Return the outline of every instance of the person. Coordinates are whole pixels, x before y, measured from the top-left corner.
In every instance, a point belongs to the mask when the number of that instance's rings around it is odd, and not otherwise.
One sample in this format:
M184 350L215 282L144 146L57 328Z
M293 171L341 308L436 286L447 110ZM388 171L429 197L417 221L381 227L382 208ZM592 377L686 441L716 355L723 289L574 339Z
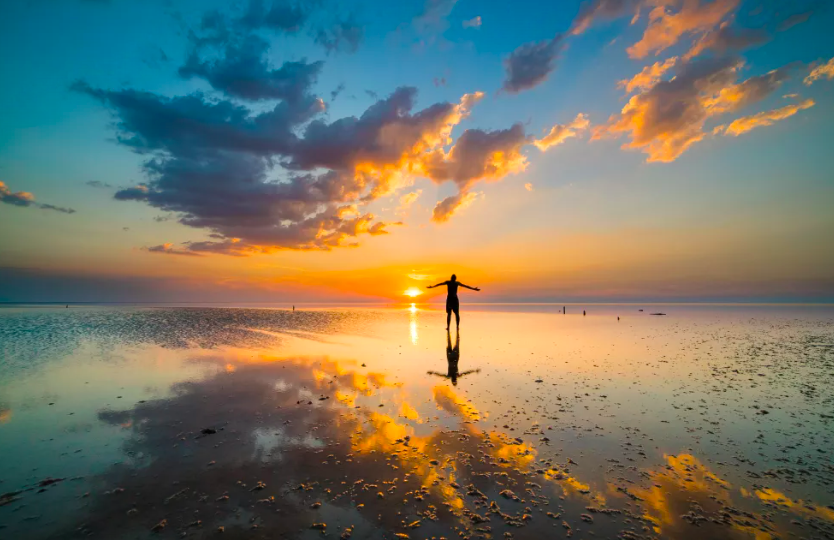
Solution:
M447 325L446 329L449 330L451 318L451 313L454 312L456 320L456 324L458 328L460 324L459 305L459 300L457 295L457 291L459 286L475 291L480 291L480 288L468 286L458 281L455 274L453 274L450 280L433 285L427 286L429 289L445 285L447 288L446 311L447 315Z
M452 345L450 333L447 328L447 345L446 349L447 367L447 373L441 373L433 371L427 371L428 374L442 377L451 381L456 387L458 378L470 374L480 372L480 369L470 370L463 372L459 372L458 366L460 354L460 336L457 332L454 347Z

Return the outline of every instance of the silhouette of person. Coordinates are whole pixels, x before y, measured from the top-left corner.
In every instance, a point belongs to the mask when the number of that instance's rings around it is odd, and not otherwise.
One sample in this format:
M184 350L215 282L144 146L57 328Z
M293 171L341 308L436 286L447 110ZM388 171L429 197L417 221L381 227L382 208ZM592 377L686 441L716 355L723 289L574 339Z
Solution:
M459 303L457 292L459 286L475 291L480 291L480 288L468 286L458 281L455 274L453 274L450 280L426 287L429 289L445 285L447 286L446 312L447 314L447 325L446 329L449 330L451 318L451 313L454 312L456 320L456 324L458 328L460 324Z
M458 368L460 353L460 335L457 331L454 348L452 345L450 333L447 328L447 345L446 349L447 365L447 374L431 371L427 371L428 374L442 377L448 379L456 386L458 378L473 373L478 373L481 369L471 370L460 373Z

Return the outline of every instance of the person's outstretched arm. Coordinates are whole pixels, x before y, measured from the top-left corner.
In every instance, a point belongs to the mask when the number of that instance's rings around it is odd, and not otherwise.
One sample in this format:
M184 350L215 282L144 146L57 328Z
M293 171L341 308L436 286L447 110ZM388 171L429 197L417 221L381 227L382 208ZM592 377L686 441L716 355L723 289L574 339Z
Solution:
M445 285L448 283L445 281L434 285L430 285L425 288L433 288Z
M480 291L480 288L476 287L472 287L459 282L459 285L465 288L475 291Z

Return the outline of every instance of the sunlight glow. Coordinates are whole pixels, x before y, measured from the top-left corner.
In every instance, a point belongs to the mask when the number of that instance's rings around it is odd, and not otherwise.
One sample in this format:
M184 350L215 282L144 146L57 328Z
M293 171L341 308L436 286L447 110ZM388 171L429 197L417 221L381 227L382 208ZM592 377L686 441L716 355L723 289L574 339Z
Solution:
M403 294L412 298L420 295L424 292L415 287L412 287L405 290Z

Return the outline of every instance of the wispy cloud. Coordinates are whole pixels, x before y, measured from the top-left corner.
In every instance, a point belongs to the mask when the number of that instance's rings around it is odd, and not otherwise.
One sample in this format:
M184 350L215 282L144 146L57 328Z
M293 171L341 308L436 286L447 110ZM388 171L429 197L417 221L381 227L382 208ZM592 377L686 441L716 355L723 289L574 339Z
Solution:
M0 181L0 202L21 207L31 207L46 210L50 210L62 213L71 214L76 212L74 209L36 202L35 197L32 193L22 191L14 192L2 181Z
M479 16L477 16L468 20L464 20L462 24L463 28L480 28L482 25L482 18Z
M618 83L618 86L624 88L627 93L631 93L636 90L643 90L651 87L659 81L665 73L675 66L678 60L678 57L672 57L664 61L659 61L644 67L640 72L630 79L622 80Z
M200 254L190 250L186 249L175 248L172 243L166 243L160 245L152 246L145 248L147 252L172 255L187 256L193 257L200 256Z
M543 151L563 143L568 139L576 137L583 131L587 130L590 125L590 121L586 115L579 113L573 121L568 124L564 125L557 124L551 128L547 134L540 139L534 141L534 145L538 148Z
M671 8L676 2L669 0L659 0L649 13L649 23L641 39L626 50L631 58L643 58L650 54L657 54L676 44L683 37L689 35L700 35L717 28L724 19L738 7L740 0L689 0L682 2L677 10Z
M716 127L712 133L722 133L726 135L738 136L757 128L772 125L777 122L788 118L803 110L809 109L815 105L814 99L807 99L801 102L769 111L765 111L752 115L736 119L728 125Z
M804 82L805 85L812 85L815 81L823 79L831 80L834 76L834 57L825 62L825 63L812 67L809 75L805 77Z
M88 181L84 184L90 187L97 188L108 189L113 187L110 184L103 182L95 180L91 181Z

